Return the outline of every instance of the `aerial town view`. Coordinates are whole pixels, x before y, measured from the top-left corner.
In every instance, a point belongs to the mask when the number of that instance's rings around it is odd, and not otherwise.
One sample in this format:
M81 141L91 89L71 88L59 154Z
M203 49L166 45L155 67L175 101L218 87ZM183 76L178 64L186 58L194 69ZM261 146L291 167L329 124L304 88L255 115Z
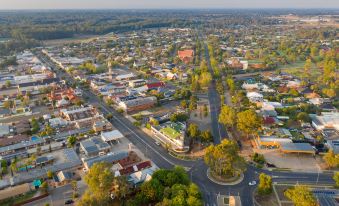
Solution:
M0 0L0 206L60 206L65 205L90 206L339 206L339 0L299 0L210 0L161 0L95 0Z

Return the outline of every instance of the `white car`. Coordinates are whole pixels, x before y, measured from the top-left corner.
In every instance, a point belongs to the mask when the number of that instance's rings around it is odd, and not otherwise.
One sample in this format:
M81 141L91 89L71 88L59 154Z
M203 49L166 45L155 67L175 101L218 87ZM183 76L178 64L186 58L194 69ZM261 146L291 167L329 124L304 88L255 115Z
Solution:
M156 141L155 144L159 146L161 145L160 142Z
M256 181L251 181L250 183L249 181L249 186L253 186L256 185Z

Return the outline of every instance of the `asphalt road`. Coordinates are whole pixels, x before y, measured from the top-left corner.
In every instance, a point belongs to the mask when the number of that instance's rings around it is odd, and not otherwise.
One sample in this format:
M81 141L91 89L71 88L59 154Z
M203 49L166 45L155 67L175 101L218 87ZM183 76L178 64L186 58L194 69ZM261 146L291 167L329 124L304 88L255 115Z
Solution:
M211 120L213 139L214 144L219 144L223 138L228 138L228 135L226 129L224 125L220 124L218 120L220 112L221 106L221 101L220 96L216 89L216 83L214 79L213 79L208 89L208 97L210 106ZM208 44L204 43L205 51L205 59L208 67L212 76L214 76L214 72L211 65L210 60L210 58L207 45Z
M244 173L244 180L239 184L232 186L223 186L210 181L207 177L207 167L202 160L194 161L184 161L173 157L163 148L155 144L154 140L138 128L133 125L130 121L100 100L97 96L90 91L84 90L84 97L88 99L88 103L99 105L103 114L113 113L113 118L111 122L120 132L159 167L162 168L171 168L177 165L183 166L187 171L192 181L198 185L201 189L206 206L217 206L216 199L218 194L225 195L240 195L243 206L253 206L253 201L252 199L255 186L249 186L248 183L254 180L258 180L259 173L263 172L272 176L274 182L313 183L317 182L320 184L333 184L332 175L320 173L321 174L307 173L283 172L270 172L266 170L262 170L249 165ZM220 108L220 101L219 96L212 85L209 91L209 97L212 101L211 107L213 112L212 123L214 122L213 132L220 135L216 135L215 143L218 143L223 137L227 137L226 130L223 130L218 123L216 124L219 112L216 108ZM40 59L57 72L57 76L65 78L69 82L74 82L73 78L66 73L56 69L55 65L46 58L40 55Z

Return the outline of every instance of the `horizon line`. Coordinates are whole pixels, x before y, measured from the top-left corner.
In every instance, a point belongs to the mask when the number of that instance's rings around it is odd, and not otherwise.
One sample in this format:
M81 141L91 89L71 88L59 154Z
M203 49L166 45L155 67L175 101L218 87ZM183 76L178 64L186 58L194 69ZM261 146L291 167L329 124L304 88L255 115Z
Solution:
M82 10L104 11L117 10L338 10L339 12L339 7L332 8L326 7L322 8L316 7L318 8L312 7L288 7L284 8L268 7L259 7L261 8L252 7L244 8L246 7L217 8L218 7L202 8L188 7L186 8L38 8L34 9L26 8L0 9L0 11L49 11L53 10L51 11L77 10L81 11Z

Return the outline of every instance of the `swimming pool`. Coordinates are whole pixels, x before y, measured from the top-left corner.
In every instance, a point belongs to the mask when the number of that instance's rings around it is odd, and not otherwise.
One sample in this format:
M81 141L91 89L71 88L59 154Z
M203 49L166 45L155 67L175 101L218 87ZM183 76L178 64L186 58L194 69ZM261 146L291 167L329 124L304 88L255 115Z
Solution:
M33 141L37 141L39 138L36 136L32 136L31 139Z

